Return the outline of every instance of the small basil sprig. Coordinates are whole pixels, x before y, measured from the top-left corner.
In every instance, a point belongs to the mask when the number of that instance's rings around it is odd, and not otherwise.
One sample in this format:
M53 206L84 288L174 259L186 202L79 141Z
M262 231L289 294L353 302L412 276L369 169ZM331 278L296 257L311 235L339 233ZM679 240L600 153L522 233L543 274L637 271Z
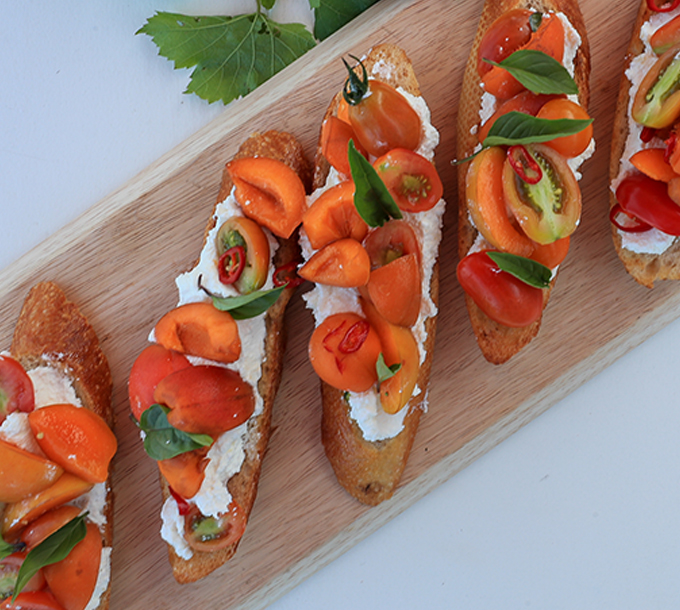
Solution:
M188 433L174 428L167 419L167 414L171 409L158 404L154 404L142 413L138 426L144 433L144 447L148 455L155 460L161 460L170 459L184 453L200 448L209 446L214 442L210 435Z
M362 218L369 226L374 227L381 226L391 218L401 219L402 215L400 210L384 183L368 160L356 149L353 140L349 140L348 157L351 173L355 186L354 202L355 207Z
M508 72L527 89L536 94L578 94L578 87L566 68L559 62L542 51L523 49L513 53L499 63L487 59L483 60L492 65L500 67Z
M486 254L496 263L500 269L512 275L525 283L537 288L547 288L550 284L552 273L549 268L531 259L505 252L488 251Z
M76 517L54 532L29 552L21 565L19 570L12 600L15 601L17 596L28 582L41 568L58 562L66 558L74 547L85 538L87 531L85 520L88 512Z
M585 129L592 123L592 119L544 119L516 111L512 111L498 118L492 126L483 142L483 149L493 146L538 143L546 142L557 138L572 135Z
M401 363L397 363L390 366L386 365L384 358L383 353L381 352L376 363L376 369L378 376L378 382L381 383L386 380L394 376L401 367Z
M221 311L228 311L234 319L241 320L256 317L267 311L276 301L286 286L282 286L267 290L260 290L248 294L231 297L219 297L210 293L201 285L199 279L199 287L211 296L214 307Z

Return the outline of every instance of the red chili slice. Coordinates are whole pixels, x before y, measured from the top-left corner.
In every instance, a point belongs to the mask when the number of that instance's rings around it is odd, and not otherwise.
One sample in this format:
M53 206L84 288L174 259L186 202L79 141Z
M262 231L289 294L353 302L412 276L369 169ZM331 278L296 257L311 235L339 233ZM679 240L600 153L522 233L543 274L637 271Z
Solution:
M622 231L630 233L638 233L650 230L652 227L648 224L626 213L621 207L619 203L617 203L611 208L609 217L612 224ZM626 224L620 223L618 219L619 215L623 215L627 220Z
M657 12L668 12L673 10L680 5L680 0L673 0L664 4L658 5L656 0L647 0L647 5L650 10Z
M190 504L171 487L169 487L170 494L177 503L180 515L183 516L187 515L191 510Z
M535 159L531 156L525 147L521 145L514 145L509 147L507 154L507 158L511 166L520 179L529 184L536 184L542 179L542 169Z
M655 137L657 130L654 128L644 126L640 134L640 138L643 143L647 143L651 141Z
M339 351L344 354L348 354L353 353L359 350L368 336L370 330L370 326L368 322L364 320L357 322L351 326L338 346Z
M219 279L222 283L227 285L235 283L241 275L245 267L246 258L245 249L241 246L233 246L224 252L219 259L218 263Z
M274 271L273 278L274 286L278 287L288 285L292 288L297 287L306 281L297 274L298 261L292 261L279 267Z

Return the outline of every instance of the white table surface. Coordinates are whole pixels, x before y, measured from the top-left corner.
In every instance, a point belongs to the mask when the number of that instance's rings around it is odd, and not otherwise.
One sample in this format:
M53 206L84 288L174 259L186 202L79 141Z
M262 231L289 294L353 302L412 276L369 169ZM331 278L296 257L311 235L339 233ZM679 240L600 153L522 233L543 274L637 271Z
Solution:
M679 322L674 322L361 543L271 605L272 610L395 608L520 609L680 609L680 444ZM188 70L172 70L170 63L158 56L150 38L133 34L156 11L229 13L231 7L255 2L171 0L65 0L61 2L3 2L0 29L0 268L8 265L217 116L224 108L181 93L188 82ZM284 14L312 23L305 0L278 0Z

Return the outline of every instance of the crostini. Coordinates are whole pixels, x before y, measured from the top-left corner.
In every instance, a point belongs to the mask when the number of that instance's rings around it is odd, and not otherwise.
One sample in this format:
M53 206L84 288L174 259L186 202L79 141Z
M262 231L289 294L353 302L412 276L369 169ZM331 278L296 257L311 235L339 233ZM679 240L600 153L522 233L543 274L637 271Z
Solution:
M438 296L438 254L444 209L441 181L432 162L439 135L430 120L430 112L423 98L410 60L401 48L386 44L374 47L362 61L345 62L349 76L342 90L334 97L324 117L315 163L314 188L300 233L304 264L299 271L300 276L315 283L315 287L303 295L317 322L309 346L310 361L321 380L322 410L322 442L339 483L355 498L366 505L376 505L392 496L400 480L423 412L427 409L427 396L434 344Z
M104 610L109 607L113 509L109 467L118 445L113 432L112 383L109 367L94 330L75 304L69 301L57 284L46 282L33 287L26 298L16 325L10 351L0 354L0 514L2 518L0 545L0 605L4 608L42 608L56 610Z
M680 279L680 158L680 143L677 138L680 127L680 94L676 91L680 68L680 1L664 2L652 0L642 0L627 55L620 87L612 140L610 166L610 216L614 246L626 270L640 284L652 288L656 280Z
M568 252L570 237L580 221L581 195L578 183L580 166L594 151L591 122L586 110L589 99L589 50L583 19L576 0L487 0L483 7L478 30L467 62L458 109L457 148L459 203L459 262L456 273L463 289L471 324L484 357L496 365L507 361L536 336L559 267Z
M256 495L263 457L269 436L273 402L281 379L284 344L283 314L299 280L295 272L300 254L294 234L301 221L312 171L297 140L289 134L272 131L250 137L224 169L217 203L206 230L203 248L193 268L175 279L179 292L179 304L158 321L150 337L151 344L137 357L129 376L130 408L142 431L146 452L158 462L163 496L161 537L167 542L174 579L181 583L193 582L209 574L233 556L242 537Z

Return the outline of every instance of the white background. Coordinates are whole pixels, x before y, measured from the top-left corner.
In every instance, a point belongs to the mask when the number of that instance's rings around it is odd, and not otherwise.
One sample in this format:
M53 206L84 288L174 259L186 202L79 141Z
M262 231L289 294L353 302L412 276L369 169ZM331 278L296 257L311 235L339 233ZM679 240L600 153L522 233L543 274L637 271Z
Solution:
M397 518L270 606L274 610L371 608L550 609L680 609L680 485L680 380L679 369L680 322L673 323ZM8 265L217 116L224 108L183 94L189 71L174 71L170 63L159 57L149 37L133 35L156 10L199 13L225 13L252 2L171 0L70 0L62 2L2 2L0 33L0 268ZM279 17L311 22L306 0L279 0Z

